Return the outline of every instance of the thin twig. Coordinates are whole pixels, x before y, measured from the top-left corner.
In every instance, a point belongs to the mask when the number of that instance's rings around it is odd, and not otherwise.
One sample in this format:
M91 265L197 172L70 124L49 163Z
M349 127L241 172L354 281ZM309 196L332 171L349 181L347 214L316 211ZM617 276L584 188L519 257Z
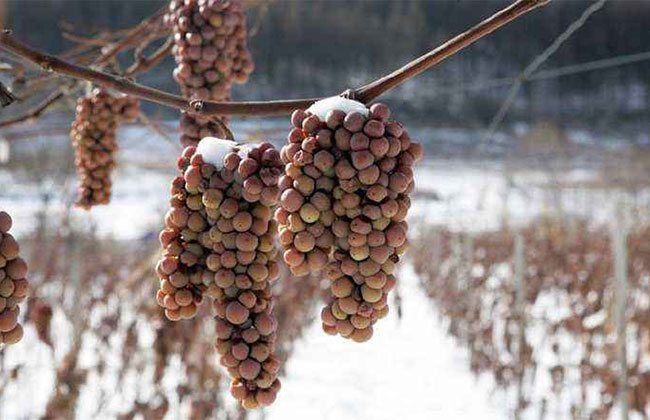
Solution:
M14 54L32 61L47 71L57 72L71 77L87 80L145 100L176 108L204 116L234 115L245 116L260 116L283 115L290 113L294 109L307 107L320 98L285 100L257 102L221 102L190 100L132 82L123 77L119 77L70 63L53 56L42 53L24 44L12 37L10 31L6 30L0 33L0 46ZM464 33L454 38L436 49L413 61L404 67L388 75L357 90L349 91L356 99L367 103L389 90L414 77L429 68L454 55L464 48L527 12L547 4L548 0L517 0L516 2Z
M133 28L116 31L103 31L93 38L86 37L64 32L63 37L79 44L60 54L60 58L72 59L72 57L82 55L72 61L77 65L92 65L97 68L102 68L108 63L114 61L115 56L126 49L138 45L141 41L142 36L151 28L159 24L166 8L161 8L155 13L141 22ZM36 88L43 82L55 81L62 76L49 73L41 74L17 79L14 83L27 84L33 89L32 83L36 83ZM148 70L164 57L152 57L150 62L146 62L141 66L134 68L130 75ZM151 30L151 36L145 37L149 41L166 35L168 31ZM163 53L158 51L155 53Z
M156 41L160 38L162 33L167 36L166 42L169 38L169 30L164 30L159 28L156 30L151 30L148 34L144 34L143 40L137 45L133 48L133 55L134 61L138 61L142 59L145 55L145 51Z
M131 46L136 45L140 42L140 38L143 34L151 29L153 25L157 23L160 20L167 8L165 7L160 9L153 15L146 19L129 31L127 35L118 42L109 45L103 49L102 54L99 59L93 64L98 66L108 62L118 55L123 50Z
M79 29L79 25L76 23L61 21L58 26L63 31L69 33L75 33L81 37L85 36L89 37L90 36L105 35L113 37L120 37L126 35L131 29L131 28L112 30L101 30L89 29L84 31Z
M573 64L537 71L527 78L527 82L532 82L558 78L578 74L628 65L650 60L650 51L621 55L608 58ZM436 89L436 94L454 94L466 91L476 91L502 87L507 86L512 86L518 77L502 77L460 86L452 86L445 88L440 88Z
M607 0L598 0L587 8L576 21L572 22L560 36L554 40L552 44L533 60L523 71L512 86L506 99L492 120L481 142L481 146L490 139L507 114L523 84L529 79L531 75L559 49L562 44L584 25L591 15L601 9Z
M65 96L67 88L59 88L54 91L26 113L4 121L0 121L0 128L2 128L38 118L45 110Z
M223 133L225 139L234 141L234 135L228 126L224 122L221 118L213 118L212 121L213 122L219 126Z
M75 43L79 45L72 48L87 47L103 47L109 42L112 35L110 34L101 34L95 37L85 37L70 33L66 32L62 32L62 37L67 40Z
M156 65L166 57L168 56L172 49L173 45L173 38L169 37L158 49L149 56L144 56L140 57L125 71L124 76L129 77L137 73L146 72Z

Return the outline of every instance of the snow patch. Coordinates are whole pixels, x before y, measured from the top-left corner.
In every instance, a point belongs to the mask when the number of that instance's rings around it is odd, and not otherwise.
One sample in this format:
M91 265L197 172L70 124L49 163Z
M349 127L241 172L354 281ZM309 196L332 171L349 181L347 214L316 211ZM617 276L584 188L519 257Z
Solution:
M325 121L327 113L332 110L339 110L345 112L346 114L352 112L358 112L367 117L370 111L365 106L365 105L359 102L341 97L337 96L321 100L316 102L306 110L316 116L322 121Z
M583 319L583 326L588 329L592 329L604 324L607 319L607 313L604 309L599 311Z
M240 144L237 151L238 155L241 159L245 159L248 157L248 153L254 148L254 146L250 144Z
M225 156L238 146L236 142L229 140L212 137L204 137L199 143L197 147L196 153L202 155L204 162L211 164L219 168L223 166L223 161Z
M8 162L10 157L10 146L8 141L2 138L0 138L0 163L4 164Z

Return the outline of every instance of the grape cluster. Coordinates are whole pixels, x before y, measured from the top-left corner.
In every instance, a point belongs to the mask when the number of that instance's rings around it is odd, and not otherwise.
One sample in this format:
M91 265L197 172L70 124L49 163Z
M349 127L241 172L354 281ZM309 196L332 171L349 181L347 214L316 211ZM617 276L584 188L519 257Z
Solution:
M414 187L412 165L422 154L422 146L412 141L400 123L389 120L390 111L386 105L378 103L363 112L331 109L322 120L308 110L296 110L291 117L293 127L281 152L286 174L280 181L282 208L276 211L285 261L295 275L303 275L323 268L331 283L331 300L321 313L324 331L329 334L338 334L358 342L367 341L373 334L372 323L388 314L387 294L395 285L394 268L407 245L405 220L410 204L409 196Z
M254 65L247 47L247 37L246 18L242 10L242 3L238 0L172 0L165 18L167 23L172 29L174 37L173 54L177 64L173 74L174 78L180 86L183 96L193 99L222 101L229 100L232 83L245 83L254 69ZM181 126L183 133L181 141L184 146L196 145L201 138L208 136L224 137L217 126L209 120L184 112L182 116Z
M17 242L13 236L8 233L12 225L12 218L5 212L0 210L0 344L14 344L21 340L23 333L23 328L18 322L19 309L18 304L24 300L28 292L28 283L26 279L27 265L23 259L19 257L20 250Z
M231 150L218 156L218 163L201 153L202 143L220 139L203 139L198 147L187 146L177 164L182 173L173 181L171 207L165 219L165 228L159 237L165 250L157 269L161 281L157 299L170 320L193 317L204 296L212 297L216 316L216 348L221 357L220 361L232 377L231 394L248 409L272 404L280 387L277 377L279 361L275 354L277 321L272 313L273 306L271 282L278 278L279 272L273 240L277 228L270 209L278 200L278 182L282 166L279 154L269 142L250 148L237 146L233 141Z
M232 82L245 83L254 68L250 53L247 48L247 39L246 18L242 10L242 3L237 0L172 0L166 17L168 24L173 26L174 43L173 52L177 65L173 74L175 79L181 86L184 95L196 99L225 98L229 96Z
M207 137L212 137L223 138L227 136L222 127L210 118L188 113L184 111L181 114L180 126L182 134L180 141L183 147L196 146L201 139Z
M70 135L75 152L75 161L80 182L76 206L89 210L93 205L108 204L111 193L111 174L114 167L118 145L116 139L117 124L121 121L133 120L139 112L138 102L136 98L124 95L114 96L104 89L96 88L86 95L78 99L77 103L75 120L72 124Z
M137 97L126 95L120 95L115 98L115 109L117 116L119 122L128 121L134 121L138 118L140 111L139 105L139 101Z

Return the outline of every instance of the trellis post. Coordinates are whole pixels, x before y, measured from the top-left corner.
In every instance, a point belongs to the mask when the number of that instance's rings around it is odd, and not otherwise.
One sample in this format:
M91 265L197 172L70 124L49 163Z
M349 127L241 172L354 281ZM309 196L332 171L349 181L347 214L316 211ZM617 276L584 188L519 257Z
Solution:
M518 366L517 403L515 411L515 418L521 418L521 409L523 408L524 392L523 388L524 370L525 361L523 359L523 355L525 344L525 254L525 241L521 231L517 230L514 237L514 275L515 297L515 309L517 317L519 335L519 339L517 347L518 357L517 362Z
M612 239L614 259L615 303L615 318L617 347L617 358L619 370L619 385L617 390L621 413L621 419L628 420L629 416L628 386L627 369L627 348L626 344L627 338L627 329L626 310L628 298L628 264L627 231L623 216L623 208L620 202L616 212L616 216L612 231Z

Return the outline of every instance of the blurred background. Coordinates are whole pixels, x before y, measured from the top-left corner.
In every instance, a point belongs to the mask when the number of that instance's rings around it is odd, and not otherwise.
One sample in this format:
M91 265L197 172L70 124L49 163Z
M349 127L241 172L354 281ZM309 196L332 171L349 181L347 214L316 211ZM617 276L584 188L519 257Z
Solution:
M650 0L556 0L506 26L381 98L426 151L418 166L409 223L412 246L400 268L398 289L392 294L389 318L378 324L372 341L360 345L323 335L318 319L323 284L319 278L296 279L284 274L277 286L280 340L284 364L282 392L273 406L248 418L381 419L395 418L648 419L650 406ZM208 310L193 322L166 322L153 297L158 282L152 268L159 251L158 238L179 151L177 111L145 103L140 104L147 121L119 127L120 151L111 204L86 212L72 207L76 185L73 153L67 137L76 99L71 95L35 121L0 129L0 207L14 217L14 232L30 265L32 295L23 311L27 335L20 344L0 351L0 419L63 418L247 418L227 396L228 380L212 353L212 320ZM234 87L233 100L260 100L330 95L366 83L397 68L508 5L508 0L407 1L260 0L247 2L249 45L256 68L247 84ZM129 29L165 5L166 1L79 0L0 0L0 26L11 28L19 39L41 50L59 55L101 31ZM290 127L288 118L234 118L231 127L239 141L270 141L280 147ZM174 63L171 57L136 80L173 93L179 90L171 75ZM0 122L20 114L51 93L46 89L0 112Z

